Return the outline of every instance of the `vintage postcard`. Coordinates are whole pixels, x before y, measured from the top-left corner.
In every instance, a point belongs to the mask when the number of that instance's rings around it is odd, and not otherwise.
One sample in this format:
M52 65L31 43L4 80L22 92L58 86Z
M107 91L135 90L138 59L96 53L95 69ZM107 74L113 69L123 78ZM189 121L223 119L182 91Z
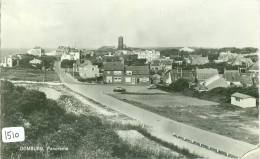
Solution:
M6 159L260 159L259 98L259 69L260 19L259 0L1 0L0 33L0 100L1 130L0 159Z

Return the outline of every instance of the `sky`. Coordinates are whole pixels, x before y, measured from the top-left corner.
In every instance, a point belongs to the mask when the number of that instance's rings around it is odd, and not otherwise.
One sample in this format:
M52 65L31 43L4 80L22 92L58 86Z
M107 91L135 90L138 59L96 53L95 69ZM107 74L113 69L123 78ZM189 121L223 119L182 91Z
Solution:
M1 39L2 37L2 48L31 48L35 46L40 46L50 48L55 48L60 45L65 45L74 46L80 48L97 48L101 46L116 46L118 36L123 36L125 45L132 47L185 47L189 46L204 47L259 47L259 0L2 0Z

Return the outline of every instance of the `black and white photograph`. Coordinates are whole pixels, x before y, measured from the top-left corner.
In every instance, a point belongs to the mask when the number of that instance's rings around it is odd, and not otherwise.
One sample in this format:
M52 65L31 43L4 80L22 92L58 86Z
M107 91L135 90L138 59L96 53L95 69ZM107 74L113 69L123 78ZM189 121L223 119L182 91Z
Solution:
M255 0L0 0L0 119L1 126L0 159L260 159L259 80L260 13L260 0Z

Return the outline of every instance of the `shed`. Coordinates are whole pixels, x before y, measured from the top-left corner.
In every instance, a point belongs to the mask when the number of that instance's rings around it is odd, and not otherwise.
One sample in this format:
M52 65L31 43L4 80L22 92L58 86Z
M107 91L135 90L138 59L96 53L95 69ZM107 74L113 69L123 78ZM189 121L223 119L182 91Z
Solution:
M256 98L248 95L236 92L237 93L232 94L231 97L231 104L234 105L244 108L252 107L256 107Z

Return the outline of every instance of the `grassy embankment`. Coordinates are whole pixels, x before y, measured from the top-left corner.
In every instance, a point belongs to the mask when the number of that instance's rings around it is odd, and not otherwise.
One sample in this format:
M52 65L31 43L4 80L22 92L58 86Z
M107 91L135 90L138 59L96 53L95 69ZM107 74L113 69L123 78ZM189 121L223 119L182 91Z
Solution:
M28 90L23 87L17 86L13 86L12 83L5 81L1 81L1 89L2 103L3 107L1 116L3 120L3 127L14 126L24 126L26 133L26 139L24 142L12 144L5 144L2 146L4 154L3 158L10 158L11 156L14 158L35 158L39 159L44 158L62 158L67 159L86 158L90 159L99 158L141 158L145 159L156 158L183 158L183 156L173 156L140 149L140 147L131 146L126 143L116 134L115 129L121 129L123 125L117 125L106 123L96 116L94 116L86 110L85 115L76 115L72 113L68 113L64 108L64 97L61 97L58 102L46 98L44 93L34 90ZM43 151L20 151L20 146L38 146L43 147ZM184 158L196 158L197 156L185 150L179 149L175 146L171 145L178 152L184 155ZM64 147L68 148L68 151L47 151L47 146L52 147ZM148 137L151 135L141 128L124 125L123 127L129 129L139 129ZM159 140L157 142L163 142Z
M55 71L49 70L51 71L46 71L46 75L45 72L39 69L25 68L21 68L15 67L17 68L1 68L0 73L0 77L3 78L10 80L15 80L32 81L36 81L41 82L43 81L48 82L53 81L51 82L58 81L59 81L59 78Z

